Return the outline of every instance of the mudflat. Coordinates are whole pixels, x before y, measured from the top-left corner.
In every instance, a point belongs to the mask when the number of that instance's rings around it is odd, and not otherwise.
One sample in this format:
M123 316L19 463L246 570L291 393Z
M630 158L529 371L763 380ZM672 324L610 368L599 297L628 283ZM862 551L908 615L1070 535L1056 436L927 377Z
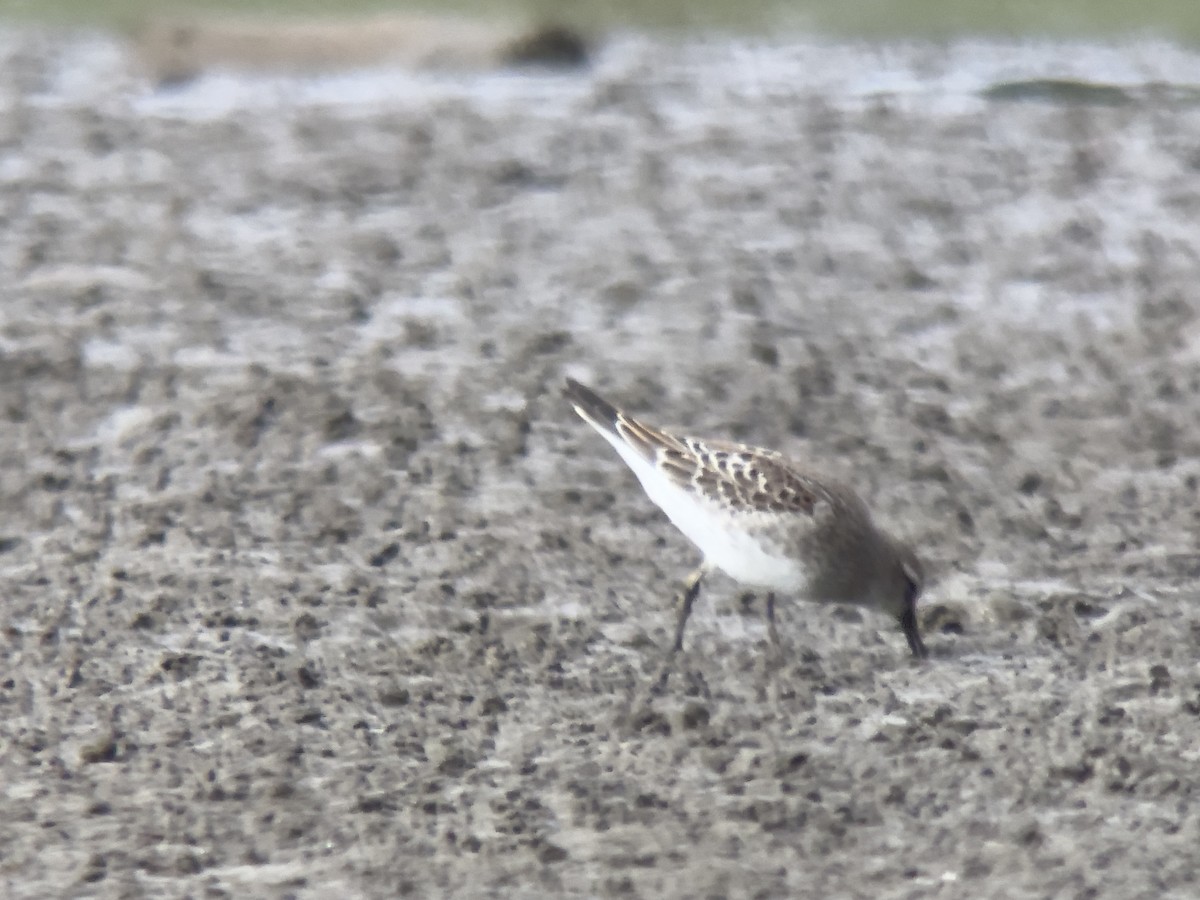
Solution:
M6 31L0 40L0 598L0 892L9 897L1188 897L1195 889L1200 757L1200 323L1196 287L1200 120L1187 86L1200 83L1200 58L1166 44L1044 45L612 40L585 71L432 75L393 70L305 79L209 74L178 90L153 90L128 47L105 37ZM650 693L671 637L673 597L696 555L559 395L568 374L657 424L778 448L854 484L890 530L918 543L934 578L919 612L932 659L915 664L891 621L780 598L781 660L768 654L760 598L714 576L665 692ZM1024 78L1100 84L1102 93L998 90Z

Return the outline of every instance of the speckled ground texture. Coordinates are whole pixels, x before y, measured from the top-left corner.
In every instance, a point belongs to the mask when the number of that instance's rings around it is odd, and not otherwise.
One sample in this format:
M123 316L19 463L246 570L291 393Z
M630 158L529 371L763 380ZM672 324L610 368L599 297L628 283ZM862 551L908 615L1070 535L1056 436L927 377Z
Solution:
M423 75L392 71L313 80L221 75L155 92L121 44L107 38L0 31L0 641L0 893L7 897L1193 897L1196 891L1200 746L1200 428L1200 116L1184 86L1200 83L1200 58L1168 45L892 45L612 39L586 72ZM936 576L920 612L933 658L914 664L892 623L865 613L782 602L783 661L766 654L761 600L719 576L709 584L666 692L650 693L670 638L672 594L696 558L607 446L575 418L558 393L568 373L657 422L780 448L851 480L890 528L917 541ZM1119 83L1125 100L998 102L978 92L999 80L1052 75Z

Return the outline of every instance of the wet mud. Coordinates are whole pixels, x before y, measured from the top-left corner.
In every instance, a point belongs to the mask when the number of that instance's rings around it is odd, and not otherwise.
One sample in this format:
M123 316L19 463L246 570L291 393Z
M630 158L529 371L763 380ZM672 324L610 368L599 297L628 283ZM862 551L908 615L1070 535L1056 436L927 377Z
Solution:
M1185 897L1195 888L1199 738L1200 330L1196 292L1200 119L1166 95L1133 103L1005 102L974 89L975 65L1007 78L1090 77L1094 57L1159 80L1195 81L1196 58L1162 47L768 45L615 40L585 73L431 77L392 72L339 81L204 79L181 91L153 91L127 48L106 39L6 31L0 45L0 586L5 666L0 686L0 882L8 897L628 896L633 897ZM780 448L852 482L890 529L917 542L935 578L919 611L932 659L916 664L892 624L869 614L780 600L781 660L768 654L761 599L717 576L707 584L667 690L649 693L672 635L671 601L695 554L559 395L568 374L660 424Z

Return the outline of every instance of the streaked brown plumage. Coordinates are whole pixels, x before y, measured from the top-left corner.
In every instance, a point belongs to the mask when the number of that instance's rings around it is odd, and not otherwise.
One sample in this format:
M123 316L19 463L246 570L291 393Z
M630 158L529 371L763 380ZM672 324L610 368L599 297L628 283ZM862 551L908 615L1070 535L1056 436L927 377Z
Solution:
M648 495L704 554L704 561L687 579L673 646L678 650L703 577L715 567L745 584L767 590L767 613L772 640L778 640L774 619L775 592L788 592L812 601L855 604L879 609L898 620L914 657L928 655L917 625L916 603L923 581L922 567L912 550L877 527L863 501L849 487L803 468L775 451L738 444L685 437L649 425L627 415L578 381L567 379L565 394L579 415L613 446L638 477Z

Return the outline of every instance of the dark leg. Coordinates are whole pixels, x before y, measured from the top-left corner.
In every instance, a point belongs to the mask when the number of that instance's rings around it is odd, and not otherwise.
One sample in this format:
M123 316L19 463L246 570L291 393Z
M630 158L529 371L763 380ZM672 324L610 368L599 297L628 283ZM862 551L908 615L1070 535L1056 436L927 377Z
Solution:
M684 591L678 601L679 606L675 638L672 649L664 663L660 674L650 691L652 695L661 694L665 689L672 670L675 656L682 648L684 632L694 604L699 595L700 585L704 577L711 571L711 567L705 561L686 578L683 585Z
M708 563L703 563L690 574L684 583L684 591L680 601L675 638L672 653L677 653L682 649L684 632L694 604L699 595L700 586L703 579L710 570Z
M928 657L929 653L921 638L919 631L918 621L916 616L915 607L911 606L900 616L900 623L909 645L913 658L923 659Z
M772 592L767 594L766 601L766 617L768 625L768 634L771 645L778 650L780 643L776 625L775 608L775 594Z

